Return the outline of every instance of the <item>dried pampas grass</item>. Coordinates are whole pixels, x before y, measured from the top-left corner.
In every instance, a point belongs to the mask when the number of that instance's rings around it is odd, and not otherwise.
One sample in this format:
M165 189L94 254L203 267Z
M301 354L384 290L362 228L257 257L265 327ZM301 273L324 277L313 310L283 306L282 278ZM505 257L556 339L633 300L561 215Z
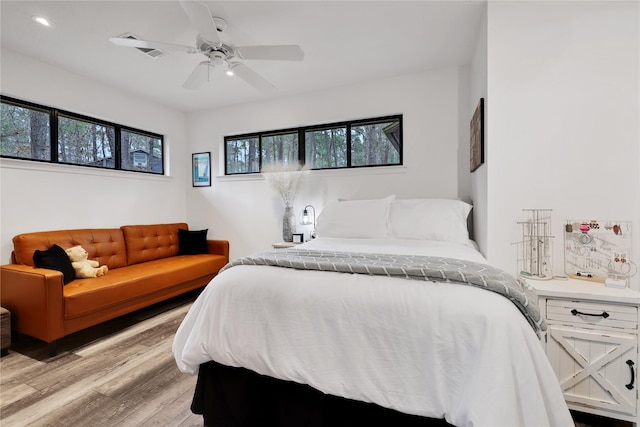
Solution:
M282 162L272 163L262 168L261 172L266 180L281 196L286 206L292 206L304 175L309 171L306 167L302 168L298 165L289 164Z

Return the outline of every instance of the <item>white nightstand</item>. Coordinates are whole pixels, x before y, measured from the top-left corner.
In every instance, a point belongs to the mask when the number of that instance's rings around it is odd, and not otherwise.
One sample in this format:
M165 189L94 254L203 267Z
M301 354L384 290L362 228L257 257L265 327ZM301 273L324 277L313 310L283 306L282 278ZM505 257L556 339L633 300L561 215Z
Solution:
M548 327L544 339L546 354L558 378L566 401L570 409L638 423L640 419L638 412L639 403L638 354L638 336L640 293L629 289L607 288L604 284L571 279L540 281L528 279L528 283L537 291L542 316L546 319Z

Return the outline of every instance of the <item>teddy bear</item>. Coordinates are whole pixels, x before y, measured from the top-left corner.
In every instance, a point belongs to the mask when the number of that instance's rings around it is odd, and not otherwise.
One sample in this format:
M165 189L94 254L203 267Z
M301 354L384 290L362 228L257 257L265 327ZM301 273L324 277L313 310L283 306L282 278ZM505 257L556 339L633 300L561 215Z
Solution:
M76 278L91 278L103 276L108 272L108 268L106 265L100 266L98 261L88 259L88 253L82 246L78 245L79 246L74 246L65 250L70 260L75 271Z

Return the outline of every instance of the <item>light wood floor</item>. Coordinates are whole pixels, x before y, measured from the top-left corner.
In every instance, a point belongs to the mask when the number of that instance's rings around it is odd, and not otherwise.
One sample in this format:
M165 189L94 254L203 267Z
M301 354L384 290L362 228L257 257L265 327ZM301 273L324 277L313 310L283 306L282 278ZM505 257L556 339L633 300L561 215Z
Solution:
M174 334L196 295L192 294L114 320L64 338L58 342L58 356L47 358L47 346L43 343L25 336L13 344L8 355L0 359L0 423L1 427L26 426L90 426L94 427L109 426L169 426L174 427L203 426L202 417L191 413L190 406L196 380L193 376L181 373L176 367L171 350Z
M48 359L48 347L40 341L24 336L12 345L8 355L0 359L0 425L4 427L33 426L96 427L153 426L182 427L203 426L202 417L191 413L190 405L197 378L178 371L170 349L174 334L196 296L192 293L119 318L64 338L58 342L58 356ZM576 427L628 427L630 423L575 413Z

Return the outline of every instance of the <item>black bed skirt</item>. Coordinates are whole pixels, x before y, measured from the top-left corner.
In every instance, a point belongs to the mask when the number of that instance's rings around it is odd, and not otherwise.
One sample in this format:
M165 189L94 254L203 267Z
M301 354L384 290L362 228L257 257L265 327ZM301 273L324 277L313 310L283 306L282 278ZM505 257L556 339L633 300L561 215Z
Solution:
M203 415L205 427L329 427L383 425L397 427L439 427L452 426L442 419L435 419L409 415L383 408L378 405L351 400L324 394L309 386L281 380L257 374L247 369L230 367L213 362L201 364L191 409L194 413Z

